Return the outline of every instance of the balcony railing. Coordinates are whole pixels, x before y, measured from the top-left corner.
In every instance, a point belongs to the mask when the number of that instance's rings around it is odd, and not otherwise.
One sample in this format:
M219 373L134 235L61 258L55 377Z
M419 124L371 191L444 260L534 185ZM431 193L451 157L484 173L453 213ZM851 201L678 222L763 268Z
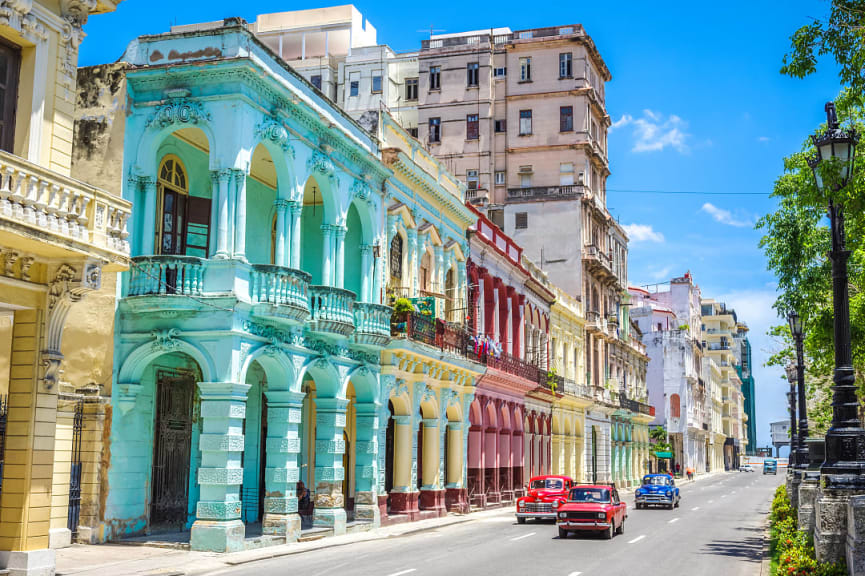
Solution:
M594 245L587 245L583 247L582 259L592 264L593 263L611 274L613 273L611 259L609 255L598 247Z
M309 289L310 295L310 314L309 327L311 331L333 333L348 336L354 329L354 306L356 299L356 294L348 290L333 287L317 285L310 285Z
M280 306L290 306L308 312L309 308L308 286L312 276L305 272L275 265L253 264L250 275L250 300L254 303L265 303Z
M393 313L390 323L390 336L399 336L403 335L407 338L471 360L478 361L478 357L470 335L460 324L450 323L415 312L410 312L399 314Z
M377 304L356 302L354 306L355 331L352 337L356 343L377 346L385 346L391 338L391 319L393 311L391 307Z
M54 172L4 151L0 151L0 220L10 220L37 230L41 237L57 237L59 241L77 244L87 252L94 247L123 256L129 255L127 223L131 213L131 203L100 189Z
M132 258L128 296L157 295L174 295L199 296L203 294L203 280L205 264L205 260L198 257L174 255L157 255L153 256L143 256Z
M526 379L544 387L549 388L546 378L547 372L541 369L535 365L507 353L502 353L497 357L492 354L486 354L481 357L481 361L489 367Z
M653 406L629 398L623 393L619 393L619 403L621 407L634 413L654 416L655 411Z
M565 185L563 186L544 186L509 188L507 190L507 197L509 201L528 200L547 200L570 199L577 198L583 195L584 185Z

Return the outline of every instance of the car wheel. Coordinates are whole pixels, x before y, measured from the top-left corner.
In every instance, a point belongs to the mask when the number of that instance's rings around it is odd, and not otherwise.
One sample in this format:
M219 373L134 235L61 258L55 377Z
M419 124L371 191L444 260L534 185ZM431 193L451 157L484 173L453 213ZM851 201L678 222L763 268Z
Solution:
M525 524L526 520L526 518L522 517L518 517L517 520L518 524Z
M675 502L675 507L678 508L680 503L680 499L677 499Z
M562 528L558 528L558 534L560 539L566 539L568 536L568 531Z
M624 534L625 522L625 520L623 519L618 528L617 533L620 534Z
M671 501L671 503L667 505L667 509L669 510L673 510L674 506L674 505Z
M615 532L614 521L611 521L610 527L604 531L603 536L603 538L608 540L612 539L615 534Z

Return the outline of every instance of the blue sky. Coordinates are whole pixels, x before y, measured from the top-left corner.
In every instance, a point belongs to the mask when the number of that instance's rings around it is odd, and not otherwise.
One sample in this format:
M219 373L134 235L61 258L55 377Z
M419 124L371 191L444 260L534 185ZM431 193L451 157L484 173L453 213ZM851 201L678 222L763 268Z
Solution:
M357 2L356 7L377 27L379 40L398 50L417 49L431 26L449 32L505 26L517 29L581 22L595 41L614 77L607 87L607 109L615 124L609 140L612 175L608 182L609 210L631 230L630 278L632 284L655 283L691 270L705 295L726 301L750 325L756 370L758 443L765 446L769 440L769 421L786 418L786 384L780 370L761 367L773 345L764 332L777 320L770 307L774 299L774 280L757 245L761 234L752 227L757 218L774 208L768 195L782 168L782 157L798 149L806 136L823 120L823 102L836 96L839 86L830 62L817 75L801 81L782 77L778 72L792 32L803 23L826 15L828 1L692 3L621 0L612 10L607 2L580 3L565 11L560 3L527 4L511 0L479 1L460 1L458 9L439 10L426 3L400 3L398 13L391 2ZM79 59L82 66L115 61L134 36L168 31L169 26L241 16L252 22L257 14L331 5L313 2L251 1L241 4L226 0L193 1L125 0L115 14L91 17ZM714 195L629 194L627 190L700 191ZM759 195L730 195L737 191Z

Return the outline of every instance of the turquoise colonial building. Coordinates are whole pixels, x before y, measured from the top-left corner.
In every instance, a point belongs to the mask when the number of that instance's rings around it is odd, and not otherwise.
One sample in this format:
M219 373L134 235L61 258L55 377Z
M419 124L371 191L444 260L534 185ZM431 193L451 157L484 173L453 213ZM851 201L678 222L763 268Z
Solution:
M392 146L390 162L384 162L378 138L365 131L250 34L242 20L232 19L197 30L138 38L126 52L127 103L123 161L124 197L136 205L131 225L132 268L123 281L116 332L110 467L105 507L106 537L190 529L193 550L231 551L244 547L245 524L261 522L264 536L291 542L309 525L342 533L351 521L379 523L388 490L414 495L414 505L402 497L394 507L417 511L418 492L430 491L431 507L442 511L445 491L464 489L464 414L478 370L462 354L450 359L434 341L425 361L415 345L401 344L386 352L386 368L382 376L381 355L391 340L391 308L383 304L399 257L415 296L431 271L431 293L465 289L465 230L474 219L463 205L465 189L454 181L448 184L438 163L424 155L425 165L415 164L410 144ZM395 257L393 251L405 236L425 238L433 264L415 247ZM426 431L419 451L412 431L420 423ZM453 314L456 300L442 297L441 312ZM418 455L429 462L419 473Z

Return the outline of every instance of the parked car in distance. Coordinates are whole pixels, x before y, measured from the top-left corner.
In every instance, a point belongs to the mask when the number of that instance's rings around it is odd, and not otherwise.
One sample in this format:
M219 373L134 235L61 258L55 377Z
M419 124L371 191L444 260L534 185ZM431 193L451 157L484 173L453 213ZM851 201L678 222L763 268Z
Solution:
M745 463L739 467L739 471L742 472L753 472L754 470L752 466L748 463Z
M679 506L680 498L680 492L673 478L668 474L648 474L643 477L641 486L635 492L635 505L637 509L645 508L652 505L664 506L669 509Z
M528 518L555 520L558 507L567 500L568 493L574 482L570 477L558 475L545 475L532 477L527 487L527 494L516 501L516 516L518 523L523 524Z
M617 533L622 534L627 516L627 506L620 498L614 485L575 485L569 492L567 501L558 507L557 520L559 538L566 538L570 532L577 532L588 531L601 532L605 539L611 539Z
M768 459L764 459L762 472L765 476L765 474L773 474L773 475L777 474L777 460L773 459Z

